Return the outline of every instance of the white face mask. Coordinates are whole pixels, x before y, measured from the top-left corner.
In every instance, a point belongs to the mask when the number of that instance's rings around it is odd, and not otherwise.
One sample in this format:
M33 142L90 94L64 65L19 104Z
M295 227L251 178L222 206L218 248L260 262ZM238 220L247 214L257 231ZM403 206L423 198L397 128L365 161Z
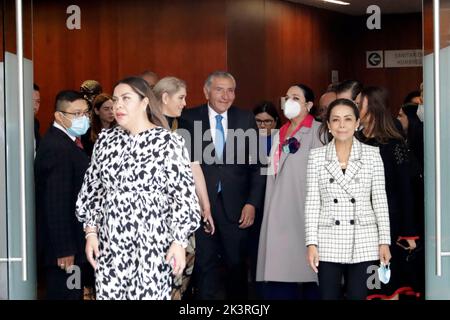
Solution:
M300 114L301 110L301 107L299 103L291 99L289 99L285 102L283 112L287 119L292 119L296 117Z
M419 103L418 108L416 113L421 122L425 121L424 120L424 105Z

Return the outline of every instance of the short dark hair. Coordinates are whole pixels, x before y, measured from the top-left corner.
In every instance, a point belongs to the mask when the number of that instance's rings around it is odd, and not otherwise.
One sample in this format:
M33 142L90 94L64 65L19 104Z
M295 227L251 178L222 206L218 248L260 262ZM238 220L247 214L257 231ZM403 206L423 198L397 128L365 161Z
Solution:
M314 103L315 96L313 90L307 86L303 84L296 84L292 86L295 86L301 89L305 98L306 102L312 102Z
M35 83L33 83L33 90L36 91L40 91L40 90L39 86Z
M268 101L263 101L259 103L258 103L253 110L253 113L255 116L261 113L265 112L275 119L276 124L275 128L279 129L281 125L280 117L275 106L272 102Z
M337 85L336 88L336 93L339 94L343 93L350 90L351 92L351 96L352 100L355 100L359 93L361 93L363 89L363 85L360 81L354 80L345 80Z
M360 117L360 113L358 108L356 104L351 100L344 98L339 98L341 99L337 99L330 103L328 107L327 111L320 128L319 133L320 140L325 144L327 141L331 141L332 137L333 136L329 133L327 133L329 120L330 120L332 110L337 106L342 105L347 106L351 108L357 121ZM328 134L328 140L326 141L323 139L325 138L327 134Z
M77 100L82 100L86 101L86 102L89 107L89 104L87 100L83 97L83 94L77 91L71 90L63 90L58 93L55 100L55 110L58 111L63 111L64 109L65 102L69 102L69 103L73 102Z
M408 93L404 100L403 104L411 103L413 98L417 97L421 97L421 92L417 90L415 91L411 91L413 92Z
M328 86L325 92L324 91L324 95L325 93L329 93L331 92L336 93L337 91L337 84L333 83L329 85Z

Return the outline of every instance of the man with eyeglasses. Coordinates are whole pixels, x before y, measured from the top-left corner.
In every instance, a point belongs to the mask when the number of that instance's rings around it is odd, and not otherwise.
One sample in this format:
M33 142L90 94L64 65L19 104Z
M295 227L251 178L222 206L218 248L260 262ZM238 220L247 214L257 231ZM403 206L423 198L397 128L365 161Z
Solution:
M75 282L67 279L75 274L76 268L71 267L75 265L81 268L86 262L84 252L85 245L83 227L77 220L75 216L75 205L85 172L88 168L89 158L82 148L80 137L89 129L89 106L81 93L74 91L61 91L56 97L54 122L42 139L35 160L35 185L38 243L38 253L43 255L42 260L45 268L46 288L46 299L66 300L81 299L82 295L81 287L69 288L68 284Z

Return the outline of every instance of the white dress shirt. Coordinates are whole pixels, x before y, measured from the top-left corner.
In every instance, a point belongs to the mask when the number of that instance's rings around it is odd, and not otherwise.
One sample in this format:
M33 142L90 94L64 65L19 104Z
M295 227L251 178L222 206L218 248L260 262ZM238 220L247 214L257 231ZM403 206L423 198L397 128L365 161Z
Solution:
M77 140L76 139L76 137L69 134L65 128L56 122L55 123L54 121L53 126L59 129L68 135L72 140L73 141Z
M211 108L208 103L208 113L210 126L212 139L213 139L213 143L215 143L216 125L216 121L217 121L215 117L219 114ZM219 115L223 116L222 120L222 124L224 131L225 140L226 142L227 136L228 122L227 111Z

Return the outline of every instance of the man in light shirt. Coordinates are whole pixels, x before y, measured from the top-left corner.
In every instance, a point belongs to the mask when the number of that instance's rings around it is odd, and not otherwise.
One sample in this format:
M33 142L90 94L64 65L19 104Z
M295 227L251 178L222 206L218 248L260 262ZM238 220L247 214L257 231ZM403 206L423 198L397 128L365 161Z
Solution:
M178 127L189 131L191 146L191 161L199 161L205 177L216 232L212 235L200 227L196 233L196 256L194 270L199 299L247 298L247 272L245 264L247 245L248 231L255 218L255 209L261 202L264 193L265 177L260 174L260 167L257 161L252 160L255 146L249 140L242 144L235 143L239 138L236 131L245 132L257 138L257 127L253 114L233 106L236 84L234 77L227 72L215 71L208 76L203 89L207 103L194 109L184 109ZM226 269L225 280L220 272ZM201 153L194 148L201 145ZM202 130L194 130L199 124Z

